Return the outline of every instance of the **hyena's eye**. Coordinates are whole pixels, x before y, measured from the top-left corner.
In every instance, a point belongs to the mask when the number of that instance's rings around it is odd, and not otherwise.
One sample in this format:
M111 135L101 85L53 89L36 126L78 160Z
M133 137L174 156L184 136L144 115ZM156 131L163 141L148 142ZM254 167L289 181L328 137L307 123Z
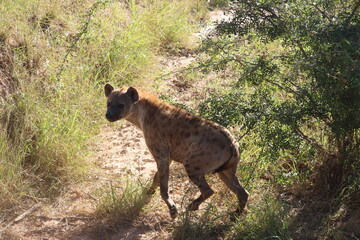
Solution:
M124 108L124 104L119 104L118 107L120 108Z

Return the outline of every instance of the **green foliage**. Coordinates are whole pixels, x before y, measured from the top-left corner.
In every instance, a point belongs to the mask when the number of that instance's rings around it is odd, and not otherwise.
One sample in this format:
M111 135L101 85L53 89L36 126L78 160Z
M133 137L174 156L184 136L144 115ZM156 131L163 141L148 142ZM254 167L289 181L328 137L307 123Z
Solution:
M332 207L328 214L340 207L341 203L357 209L359 192L358 181L359 177L360 135L360 50L360 1L270 1L261 1L233 1L230 6L233 17L230 21L221 23L218 27L218 38L204 41L203 48L208 54L208 59L199 65L208 71L235 71L234 78L227 89L211 93L208 99L201 103L199 107L201 116L235 128L241 144L242 157L246 164L239 169L244 176L249 174L257 176L281 188L309 190L329 197ZM251 184L252 177L245 177L251 188L256 187Z
M245 63L246 59L236 55L235 59L245 65L244 73L238 83L249 82L256 85L264 83L289 93L293 93L293 98L286 99L274 112L284 116L284 109L288 116L295 116L293 122L286 122L286 124L298 125L309 118L316 118L331 128L332 137L341 140L355 133L360 126L359 117L360 99L359 70L359 45L360 33L359 24L360 20L358 15L359 5L356 1L338 2L320 1L312 3L293 1L285 3L274 1L261 1L257 3L250 1L240 1L232 6L236 17L229 23L225 23L218 28L228 33L235 33L243 36L253 31L266 42L271 42L280 39L285 51L274 55L261 54L251 64Z
M358 154L360 119L359 57L359 14L358 16L359 4L353 0L344 3L321 1L314 3L293 1L285 3L274 1L238 1L233 4L234 18L229 22L220 24L218 28L225 36L216 41L207 41L204 46L211 58L202 65L212 67L217 71L231 66L239 69L238 81L234 82L229 94L217 94L202 104L200 108L203 115L226 125L232 123L243 125L247 132L258 132L261 136L259 143L273 159L278 159L282 150L293 152L299 149L309 152L309 157L315 153L326 156L334 154L345 163Z
M160 99L168 103L177 107L185 110L189 112L193 112L194 111L187 106L187 105L180 103L175 100L168 94L163 94L159 96Z
M201 116L212 121L219 123L225 127L236 124L236 125L251 124L251 121L244 122L245 118L238 113L247 114L251 115L250 111L245 104L236 102L232 100L241 98L242 93L237 91L230 91L227 93L213 93L209 98L202 102L199 106L199 111Z
M235 133L241 144L242 158L244 162L252 162L251 169L245 169L245 173L240 175L247 176L249 174L251 181L263 174L264 169L272 172L272 179L283 183L289 181L289 178L300 177L311 169L311 159L315 156L315 151L313 147L302 139L300 135L296 134L290 126L278 121L274 121L269 108L276 100L275 98L270 101L265 98L259 98L256 91L237 87L224 93L214 93L199 105L199 111L201 116L226 126L231 126L236 127ZM298 168L294 161L302 161L302 169ZM286 164L286 170L281 166ZM265 91L264 95L269 94Z

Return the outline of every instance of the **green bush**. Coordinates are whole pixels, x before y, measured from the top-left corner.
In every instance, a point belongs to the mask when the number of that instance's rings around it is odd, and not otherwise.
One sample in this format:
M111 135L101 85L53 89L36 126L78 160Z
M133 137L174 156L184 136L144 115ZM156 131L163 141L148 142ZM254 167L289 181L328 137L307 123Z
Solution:
M207 41L204 46L211 57L204 66L211 66L215 69L224 69L231 64L239 69L239 77L230 91L232 96L222 94L204 103L201 108L203 114L222 118L229 116L224 124L242 122L248 130L255 130L261 134L263 145L270 151L280 153L281 150L293 151L300 148L322 156L326 159L334 155L340 161L337 167L347 171L359 154L360 104L359 66L358 49L360 35L358 10L360 5L353 0L345 3L331 2L321 2L313 3L294 1L285 3L274 1L237 1L231 6L235 16L231 21L220 24L217 29L226 36L214 41ZM331 187L337 188L346 175L340 175Z
M226 90L214 92L199 107L201 115L223 124L232 126L237 131L241 145L242 157L247 162L240 169L243 174L260 177L281 188L288 186L288 189L300 189L301 194L307 193L320 194L327 197L331 207L328 214L334 213L343 203L353 210L359 207L358 199L360 192L358 181L360 177L359 159L360 153L360 64L359 60L360 30L359 1L317 1L313 2L299 1L233 1L230 7L234 17L230 21L219 24L217 39L206 39L202 47L208 54L208 58L199 65L208 71L235 71L233 79ZM253 177L246 177L251 189Z

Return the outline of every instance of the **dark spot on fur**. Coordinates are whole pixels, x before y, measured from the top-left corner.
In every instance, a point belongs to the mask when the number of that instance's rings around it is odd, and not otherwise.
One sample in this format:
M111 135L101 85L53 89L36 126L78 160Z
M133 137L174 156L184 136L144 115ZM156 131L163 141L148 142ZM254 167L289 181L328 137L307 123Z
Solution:
M198 122L198 119L194 118L191 118L189 122L190 124L194 124Z
M198 159L203 157L205 153L202 151L195 153L190 156L191 159Z
M210 141L213 143L217 145L222 149L225 149L226 145L217 138L214 138Z
M200 168L199 167L195 167L194 170L196 171L200 171Z

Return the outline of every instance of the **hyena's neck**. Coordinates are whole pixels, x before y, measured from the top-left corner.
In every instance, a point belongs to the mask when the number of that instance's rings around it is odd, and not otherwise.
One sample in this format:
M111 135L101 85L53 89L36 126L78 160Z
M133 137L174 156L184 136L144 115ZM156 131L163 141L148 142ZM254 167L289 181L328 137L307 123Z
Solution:
M142 100L140 100L140 101L132 106L132 108L131 112L125 119L132 123L141 130L143 130L145 119L147 118L148 114L149 108L151 108L147 102L148 101Z

